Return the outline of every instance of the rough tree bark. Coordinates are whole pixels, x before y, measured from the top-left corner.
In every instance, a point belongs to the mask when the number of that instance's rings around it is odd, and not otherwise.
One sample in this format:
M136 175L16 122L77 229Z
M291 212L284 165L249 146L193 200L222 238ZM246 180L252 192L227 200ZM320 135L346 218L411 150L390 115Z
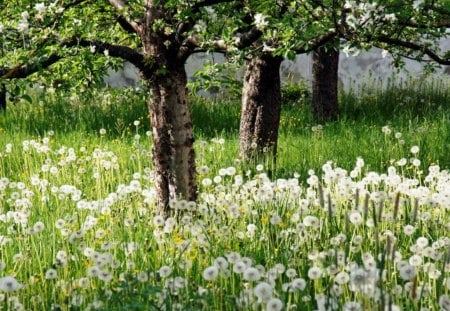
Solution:
M281 102L280 77L279 70L282 58L265 54L251 60L248 64L245 71L242 99L242 106L239 137L240 141L240 155L245 160L249 160L256 159L265 153L273 157L275 162L277 148L278 132L280 120Z
M338 75L339 55L339 51L332 48L328 48L322 46L313 51L312 84L312 105L313 115L316 121L320 123L337 120L339 112L338 107Z
M147 0L147 7L144 16L144 25L139 32L143 46L144 65L141 71L149 86L150 92L150 99L148 107L151 115L151 119L153 143L153 161L155 172L155 183L158 209L160 213L167 215L169 211L169 204L170 200L179 198L189 200L195 200L197 192L195 177L196 173L195 162L193 131L187 96L187 78L184 66L186 59L189 54L189 49L183 53L182 41L175 36L169 37L152 29L152 25L155 20L168 18L163 4Z
M193 146L193 132L191 118L188 104L186 84L187 80L184 66L175 66L162 76L152 77L149 86L151 93L148 107L151 114L151 119L153 143L153 161L155 172L155 183L157 195L158 206L161 213L168 214L169 200L180 198L192 201L196 199L195 164L195 158Z

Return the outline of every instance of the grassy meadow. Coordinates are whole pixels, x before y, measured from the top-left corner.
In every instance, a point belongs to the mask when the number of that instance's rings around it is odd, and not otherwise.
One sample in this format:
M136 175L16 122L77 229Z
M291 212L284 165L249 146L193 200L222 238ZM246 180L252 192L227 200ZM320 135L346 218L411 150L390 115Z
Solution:
M307 94L294 86L285 89L276 168L270 159L244 165L237 156L240 101L231 99L216 101L193 97L192 105L199 188L199 202L174 201L172 218L164 219L155 213L150 131L145 92L133 90L99 90L81 93L60 92L32 93L32 102L17 100L9 105L6 113L0 113L0 309L8 310L450 310L450 87L442 81L425 82L409 80L383 89L377 81L364 84L360 89L340 93L340 121L327 124L315 124L309 110Z

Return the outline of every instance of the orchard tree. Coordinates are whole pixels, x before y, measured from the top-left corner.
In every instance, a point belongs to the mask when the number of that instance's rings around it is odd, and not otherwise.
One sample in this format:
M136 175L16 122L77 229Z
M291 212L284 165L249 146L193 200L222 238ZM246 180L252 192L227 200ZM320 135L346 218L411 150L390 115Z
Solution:
M186 85L187 81L184 65L187 58L193 53L202 48L195 26L200 17L208 15L206 7L232 1L228 0L173 1L151 0L138 0L134 1L118 0L101 1L87 0L73 0L49 2L39 2L30 0L4 4L0 13L7 52L14 50L7 47L22 45L20 50L9 53L7 59L3 58L3 68L0 74L1 79L20 78L36 72L40 73L44 69L66 57L88 53L103 57L116 57L131 62L140 70L142 77L147 84L150 92L148 105L151 115L153 146L153 160L158 209L162 213L168 213L170 200L181 198L195 201L197 192L195 177L195 161L194 157L192 125L189 109ZM8 67L4 67L6 61Z
M241 10L236 9L232 12L245 12L241 15L234 13L229 17L230 10L215 12L219 19L227 20L226 26L218 35L225 39L228 33L232 33L235 38L224 42L227 46L223 49L233 56L246 60L242 92L242 106L239 135L240 155L246 161L272 160L273 165L276 161L276 156L281 107L281 86L279 70L282 60L286 58L293 59L297 54L309 52L333 39L338 34L334 29L330 29L329 25L316 23L294 2L270 1L245 1Z
M447 65L449 61L448 55L439 55L439 40L446 37L445 29L449 22L448 8L442 0L428 4L417 1L405 3L397 1L386 3L382 1L369 3L352 1L315 1L308 1L283 3L279 1L266 1L267 7L262 4L254 7L248 6L246 12L253 12L253 22L261 34L250 47L250 53L245 55L249 60L245 74L242 101L242 111L240 131L240 152L244 160L260 156L264 150L271 150L270 155L275 156L281 103L278 99L280 86L278 70L279 66L279 57L292 58L296 55L313 51L312 110L315 120L321 123L338 119L338 78L339 50L356 55L362 49L367 49L374 46L383 48L396 55L396 65L401 60L400 56L413 57L420 61L432 61Z

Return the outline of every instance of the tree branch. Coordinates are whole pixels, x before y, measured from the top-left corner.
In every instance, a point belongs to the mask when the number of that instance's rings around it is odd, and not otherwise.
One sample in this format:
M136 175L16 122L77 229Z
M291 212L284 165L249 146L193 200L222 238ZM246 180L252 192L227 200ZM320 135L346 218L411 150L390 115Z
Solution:
M310 44L306 47L298 48L300 49L295 49L296 54L301 54L308 53L316 49L337 38L338 32L336 31L331 31L328 33L323 35L312 40L310 40Z
M51 54L48 58L40 62L29 64L31 63L24 63L12 68L4 68L0 69L0 80L4 79L8 79L25 78L37 72L43 68L47 68L58 61L62 58L60 55L55 54Z
M123 59L132 63L138 68L142 70L145 66L144 61L144 56L133 49L125 46L115 45L109 43L96 41L92 41L75 38L67 42L62 43L59 47L74 47L78 46L85 47L95 47L95 53L105 53L107 50L109 56ZM64 56L58 53L53 53L42 60L30 63L29 61L18 65L12 68L0 68L0 80L5 79L25 78L41 70L49 67L60 60L64 58ZM35 53L31 53L31 56Z
M131 48L126 46L110 44L110 43L98 41L92 41L84 39L76 39L77 45L84 47L95 47L95 53L106 53L106 50L109 56L119 58L128 61L136 66L137 68L142 69L144 68L144 59L143 55Z
M442 65L450 65L450 59L441 57L437 53L426 47L421 45L420 44L393 38L386 36L380 36L372 38L380 42L387 43L389 44L407 48L408 49L416 51L419 51L425 54L433 60L438 63Z
M122 14L127 9L128 5L128 3L124 0L109 0L109 3L119 12L119 16L117 20L121 26L125 31L134 33L138 34L141 32L142 28L141 24L138 21L132 20L126 17Z
M255 26L254 25L251 29L246 32L241 34L237 39L237 43L236 46L238 49L242 49L248 47L261 37L263 33Z

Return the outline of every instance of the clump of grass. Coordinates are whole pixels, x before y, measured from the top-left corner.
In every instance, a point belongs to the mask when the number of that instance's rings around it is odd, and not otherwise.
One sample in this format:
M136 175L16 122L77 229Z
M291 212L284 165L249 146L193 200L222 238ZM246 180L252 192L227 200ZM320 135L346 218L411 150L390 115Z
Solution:
M174 201L172 217L164 219L155 212L155 199L145 98L142 93L100 93L73 97L63 94L33 97L35 104L18 103L0 116L2 141L0 147L0 304L6 309L99 309L234 310L289 309L312 310L333 306L338 309L397 309L445 308L450 299L449 250L449 133L449 115L429 109L414 117L417 106L386 119L381 110L393 104L379 99L371 110L366 106L358 117L344 109L340 122L322 125L313 124L307 105L284 105L277 171L272 179L267 177L265 165L245 166L236 158L239 102L223 103L194 99L192 110L195 124L199 193L199 202ZM448 102L439 96L443 111L448 111ZM371 105L362 99L358 105ZM353 105L350 100L342 105Z
M0 226L2 251L0 257L0 303L7 309L98 309L111 310L132 309L274 310L289 309L314 310L331 304L340 309L352 307L362 310L429 307L435 309L446 304L449 294L448 250L450 245L447 234L450 221L448 210L449 171L435 165L422 172L419 160L422 151L417 145L407 151L416 159L409 164L394 162L385 172L375 172L369 168L362 157L348 171L327 160L317 171L309 171L305 183L299 175L270 180L261 164L248 170L237 161L231 166L220 166L228 157L226 140L220 138L198 142L199 202L172 201L172 217L165 219L156 214L153 177L148 150L149 140L137 122L133 141L127 149L121 148L125 143L110 141L99 133L79 145L61 143L57 134L20 142L0 149ZM317 127L313 135L323 135ZM389 149L389 137L384 142Z

